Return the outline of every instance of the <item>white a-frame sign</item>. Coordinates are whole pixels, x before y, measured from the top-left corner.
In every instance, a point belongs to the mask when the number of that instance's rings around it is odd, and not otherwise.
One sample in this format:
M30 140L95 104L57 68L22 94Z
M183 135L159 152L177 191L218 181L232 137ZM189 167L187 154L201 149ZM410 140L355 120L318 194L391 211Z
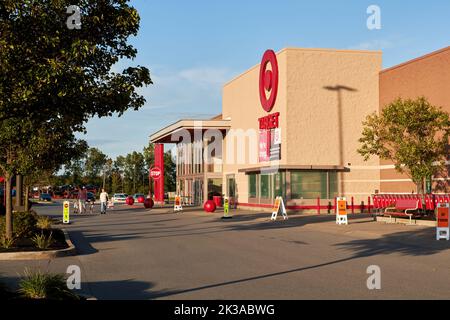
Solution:
M276 221L278 216L278 212L279 214L280 210L283 217L285 221L286 219L287 221L288 217L283 199L282 197L277 197L275 200L274 206L273 207L271 220L274 221Z

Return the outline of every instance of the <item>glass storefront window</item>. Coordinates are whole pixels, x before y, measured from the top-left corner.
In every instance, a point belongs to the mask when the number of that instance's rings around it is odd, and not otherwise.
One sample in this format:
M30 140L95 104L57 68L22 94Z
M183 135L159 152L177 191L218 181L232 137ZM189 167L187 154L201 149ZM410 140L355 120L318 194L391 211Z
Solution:
M208 179L208 200L212 200L213 198L213 196L222 196L222 179Z
M338 195L338 173L336 172L329 172L329 180L330 186L329 184L330 199L333 199L337 197Z
M257 175L255 174L251 174L248 176L249 186L249 198L256 198L257 196L257 182L256 184L257 179Z
M235 192L236 188L236 184L235 177L233 176L227 176L227 195L228 197L232 197L234 198L236 194Z
M286 196L286 176L284 172L280 172L273 175L274 196L275 197L281 196L281 197L285 198Z
M292 199L315 199L320 196L323 200L327 198L327 172L291 172L291 187Z
M266 174L262 174L261 176L260 174L260 198L262 198L266 199L270 198L270 189L271 191L270 184L270 178L271 176Z

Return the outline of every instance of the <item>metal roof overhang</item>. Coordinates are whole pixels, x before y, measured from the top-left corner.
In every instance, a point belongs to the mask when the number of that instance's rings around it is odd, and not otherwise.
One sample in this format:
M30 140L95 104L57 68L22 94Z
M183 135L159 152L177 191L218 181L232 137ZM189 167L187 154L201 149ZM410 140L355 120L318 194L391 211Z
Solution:
M166 127L155 133L150 136L150 143L176 143L176 141L172 141L172 135L182 130L187 130L191 132L201 129L203 132L209 129L214 129L224 131L230 129L230 120L181 120L177 122Z
M282 165L278 166L275 165L271 166L265 166L239 169L238 171L241 173L249 174L253 173L257 173L266 172L266 173L283 171L296 171L294 170L303 171L348 171L349 169L344 166L330 165Z

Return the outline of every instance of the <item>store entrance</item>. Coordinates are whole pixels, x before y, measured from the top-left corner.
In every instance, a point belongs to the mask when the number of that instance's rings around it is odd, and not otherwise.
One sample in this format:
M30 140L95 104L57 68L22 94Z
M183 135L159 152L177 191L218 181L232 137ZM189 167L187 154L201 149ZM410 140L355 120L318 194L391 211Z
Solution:
M229 202L232 207L235 207L236 201L237 203L236 194L236 184L235 175L228 175L227 178L227 190L226 195L229 199Z
M203 180L197 179L193 181L194 187L194 205L197 206L201 206L203 203Z

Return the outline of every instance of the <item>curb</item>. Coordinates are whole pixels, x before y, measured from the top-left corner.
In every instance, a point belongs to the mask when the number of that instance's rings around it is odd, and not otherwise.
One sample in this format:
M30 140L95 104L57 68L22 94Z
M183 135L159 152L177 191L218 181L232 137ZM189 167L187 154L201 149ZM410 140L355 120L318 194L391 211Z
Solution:
M421 226L433 227L437 227L437 222L435 221L431 221L416 219L412 219L412 225ZM392 217L392 224L401 224L410 225L409 223L409 219L400 218ZM389 217L383 217L377 216L376 221L378 222L382 222L389 223L390 221Z
M45 260L63 257L76 255L76 248L70 239L68 232L64 229L60 229L64 234L65 238L68 248L64 249L48 251L21 252L14 252L0 253L0 261L26 260Z

